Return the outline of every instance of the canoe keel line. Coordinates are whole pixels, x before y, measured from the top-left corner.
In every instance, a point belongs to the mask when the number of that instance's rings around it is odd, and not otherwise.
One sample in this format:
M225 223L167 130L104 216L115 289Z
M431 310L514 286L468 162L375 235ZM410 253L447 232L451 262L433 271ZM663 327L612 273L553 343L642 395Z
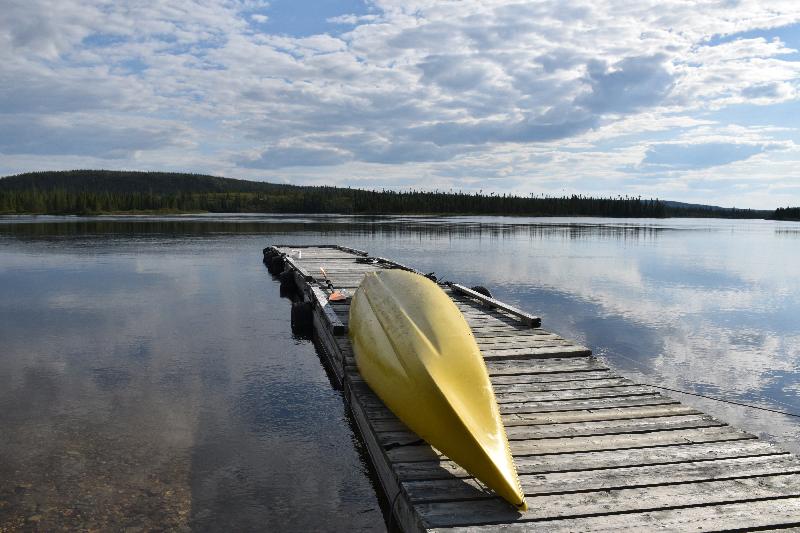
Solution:
M386 499L388 521L406 531L686 531L777 530L800 527L800 458L645 386L638 385L611 371L583 347L540 328L540 318L457 284L426 281L420 286L414 268L355 249L332 245L277 245L264 248L264 262L282 285L296 290L294 305L308 308L320 353L346 399ZM475 427L487 434L502 434L507 443L493 473L480 472L459 454L480 457L483 444ZM457 414L443 429L426 421L437 419L436 410ZM499 433L484 428L491 425L487 412L500 415ZM511 506L497 494L516 504L524 493L528 510ZM472 355L453 365L450 350ZM422 392L406 379L424 375ZM464 412L484 413L469 421L457 417ZM488 374L488 390L480 377L480 367ZM356 291L366 277L363 291Z

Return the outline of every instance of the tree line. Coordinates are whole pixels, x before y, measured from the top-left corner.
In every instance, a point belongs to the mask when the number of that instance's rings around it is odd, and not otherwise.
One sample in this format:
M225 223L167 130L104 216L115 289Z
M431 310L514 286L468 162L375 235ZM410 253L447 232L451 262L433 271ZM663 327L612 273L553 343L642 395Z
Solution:
M774 220L800 220L800 207L789 207L785 208L779 208L768 218Z
M661 201L627 197L607 198L595 198L576 195L561 197L528 197L458 192L454 193L419 191L374 191L329 187L289 187L271 192L178 193L85 191L75 192L62 189L44 190L0 190L0 214L84 214L152 212L271 213L404 214L465 214L488 215L568 216L635 217L665 217L665 205Z

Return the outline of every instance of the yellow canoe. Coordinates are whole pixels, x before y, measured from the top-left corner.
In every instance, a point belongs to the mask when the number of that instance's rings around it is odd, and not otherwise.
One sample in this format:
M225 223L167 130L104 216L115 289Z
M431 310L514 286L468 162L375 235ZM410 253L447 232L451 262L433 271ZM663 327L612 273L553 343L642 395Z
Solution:
M349 329L358 368L366 382L396 416L423 439L460 465L472 475L520 510L527 508L485 364L470 328L458 308L439 286L425 277L400 270L387 270L367 274L353 297L350 309Z

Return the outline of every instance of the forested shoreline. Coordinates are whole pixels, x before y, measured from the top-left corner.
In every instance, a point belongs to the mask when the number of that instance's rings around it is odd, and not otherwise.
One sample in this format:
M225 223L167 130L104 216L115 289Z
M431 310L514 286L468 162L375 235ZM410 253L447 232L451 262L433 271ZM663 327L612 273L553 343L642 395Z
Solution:
M402 192L387 191L381 192L323 187L271 193L234 192L218 193L187 193L165 194L151 193L72 192L59 189L48 191L0 191L0 214L77 214L130 213L142 212L161 213L207 212L214 213L293 213L384 214L475 214L498 215L642 217L665 217L665 206L657 200L642 200L634 198L587 198L578 196L564 197L524 198L513 196L486 196L473 194L414 191Z
M800 221L800 207L788 208L780 208L776 209L774 213L768 218L774 220Z
M0 178L0 214L43 214L82 215L128 213L293 213L378 214L459 214L528 216L579 216L655 218L674 216L701 216L732 218L763 218L771 213L751 210L671 206L660 200L629 197L596 198L574 195L561 197L504 195L457 192L369 190L326 186L303 186L247 181L196 174L91 170L39 172Z

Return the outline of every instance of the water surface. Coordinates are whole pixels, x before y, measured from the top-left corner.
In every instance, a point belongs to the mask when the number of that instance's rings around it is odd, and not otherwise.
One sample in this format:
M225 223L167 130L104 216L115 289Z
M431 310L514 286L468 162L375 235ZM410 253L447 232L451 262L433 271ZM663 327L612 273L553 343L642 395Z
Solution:
M0 524L9 527L124 529L149 528L215 530L369 530L386 528L382 506L340 393L332 388L311 341L290 334L288 300L279 297L277 284L260 262L261 248L272 243L339 243L397 260L454 281L488 286L498 298L543 316L543 326L587 345L622 373L640 381L800 414L800 224L759 221L687 220L541 219L490 217L379 217L237 215L165 217L28 217L0 219ZM800 419L674 393L675 397L799 452Z

